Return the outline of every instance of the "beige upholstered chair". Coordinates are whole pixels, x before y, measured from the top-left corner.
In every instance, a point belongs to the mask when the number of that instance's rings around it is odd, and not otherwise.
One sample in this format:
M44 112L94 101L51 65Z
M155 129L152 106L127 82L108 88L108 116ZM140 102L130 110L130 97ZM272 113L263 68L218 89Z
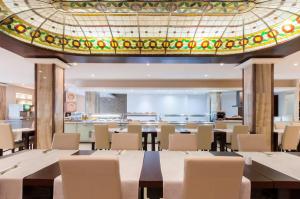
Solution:
M220 121L216 121L215 124L215 128L218 129L227 129L227 124L224 122Z
M110 136L108 128L109 128L108 125L102 124L98 125L94 125L95 131L95 145L96 149L109 149L110 147Z
M165 149L167 150L169 147L169 136L170 134L174 134L175 132L175 125L173 125L167 124L169 125L163 125L161 126L161 130L159 134L158 133L159 144L159 148L160 150Z
M287 151L297 150L298 144L299 144L300 134L299 129L300 131L300 126L286 126L282 139L282 144L281 149Z
M231 147L230 147L232 151L237 150L238 150L237 136L240 134L249 134L249 127L245 125L237 125L233 127L233 131L231 137Z
M116 122L109 122L108 124L107 122L108 128L118 128L118 123Z
M0 156L2 155L3 151L11 150L13 153L17 147L20 150L24 148L24 143L21 141L15 142L13 133L11 127L11 125L6 123L0 123Z
M80 138L80 134L78 133L55 133L53 137L52 148L52 149L67 150L78 150L79 148Z
M104 157L90 156L69 156L59 161L60 168L62 177L63 193L65 199L121 199L121 185L119 169L119 162L117 157L112 157L108 156Z
M191 129L198 129L196 128L200 125L196 123L190 123L192 122L188 123L185 125L186 128Z
M197 135L193 134L182 134L176 133L174 134L170 134L169 137L169 150L172 151L197 151Z
M241 134L237 136L238 144L238 149L239 151L248 152L266 152L271 150L268 148L266 139L265 135L261 134Z
M112 140L111 149L114 150L139 150L140 148L140 142L138 134L124 133L116 133L112 134Z
M128 124L128 133L134 133L138 135L139 139L139 148L142 149L142 126L139 124Z
M283 122L275 122L274 124L274 128L277 129L284 129L285 128L287 124Z
M213 126L211 125L200 125L197 130L198 146L198 150L211 150L211 145L213 141Z
M239 199L240 188L242 180L244 163L243 158L239 157L187 157L185 160L184 171L183 194L183 199L197 199L201 198L206 199L217 199L221 198L228 199Z

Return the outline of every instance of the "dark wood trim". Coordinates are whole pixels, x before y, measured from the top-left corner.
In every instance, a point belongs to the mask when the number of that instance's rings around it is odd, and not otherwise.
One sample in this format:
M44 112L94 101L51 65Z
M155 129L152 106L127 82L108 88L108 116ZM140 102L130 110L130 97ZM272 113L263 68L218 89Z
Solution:
M36 149L37 147L37 82L38 68L38 64L35 63L34 70L35 70L34 73L34 87L35 85L34 93L35 97L34 95L35 103L34 101L35 107L35 112L34 116L35 114L34 120L35 124L34 125L35 130L34 143L34 147L32 148Z
M229 55L219 55L217 56L213 54L209 55L192 55L188 54L180 55L129 55L131 54L117 55L112 54L106 55L102 54L94 55L80 55L72 53L60 52L46 49L41 47L35 46L13 38L9 36L2 32L0 32L0 47L4 48L11 51L24 57L31 58L56 58L61 60L65 62L92 63L161 63L228 63L242 63L252 58L275 58L284 57L288 55L296 52L300 50L300 37L291 40L275 46L259 50L246 53L237 54Z
M254 64L250 67L252 67L252 77L253 89L252 93L253 92L252 101L253 105L252 103L252 132L250 133L256 134L256 77L257 73L256 73L257 71L256 70L257 64Z

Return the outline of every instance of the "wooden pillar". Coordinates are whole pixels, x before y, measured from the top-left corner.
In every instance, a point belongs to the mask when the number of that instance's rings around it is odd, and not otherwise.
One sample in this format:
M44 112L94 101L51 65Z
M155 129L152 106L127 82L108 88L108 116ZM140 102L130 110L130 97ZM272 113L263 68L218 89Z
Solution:
M273 124L273 114L274 78L274 64L252 64L243 68L243 82L244 104L244 124L249 126L252 133L262 134L266 135L267 144L270 149L272 144Z
M35 120L36 138L35 147L43 149L47 149L51 147L53 133L63 133L64 125L64 69L54 64L35 64L35 109L36 115Z
M7 110L6 105L6 86L4 86L0 85L0 120L5 120L6 118L6 114Z

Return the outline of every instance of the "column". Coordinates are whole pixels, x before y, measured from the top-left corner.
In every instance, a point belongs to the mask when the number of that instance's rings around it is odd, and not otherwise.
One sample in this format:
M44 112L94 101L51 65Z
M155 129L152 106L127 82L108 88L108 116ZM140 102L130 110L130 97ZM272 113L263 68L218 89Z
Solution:
M262 63L264 64L252 64L248 65L243 68L243 82L244 104L244 124L249 126L252 133L262 134L266 134L267 145L271 150L271 144L273 129L273 100L274 78L274 66L272 63L268 64Z
M54 133L63 133L64 129L64 69L55 64L48 64L35 64L35 106L36 116L35 120L36 138L36 148L47 149L51 147L52 139Z
M6 87L4 84L3 87L0 83L0 120L5 120L6 116L7 109L6 106Z

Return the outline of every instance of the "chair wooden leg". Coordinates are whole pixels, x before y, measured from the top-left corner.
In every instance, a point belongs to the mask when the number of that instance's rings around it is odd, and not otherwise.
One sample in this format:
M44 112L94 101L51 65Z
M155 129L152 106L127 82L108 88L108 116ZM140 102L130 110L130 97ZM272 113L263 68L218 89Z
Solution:
M0 156L3 156L3 149L0 149Z

